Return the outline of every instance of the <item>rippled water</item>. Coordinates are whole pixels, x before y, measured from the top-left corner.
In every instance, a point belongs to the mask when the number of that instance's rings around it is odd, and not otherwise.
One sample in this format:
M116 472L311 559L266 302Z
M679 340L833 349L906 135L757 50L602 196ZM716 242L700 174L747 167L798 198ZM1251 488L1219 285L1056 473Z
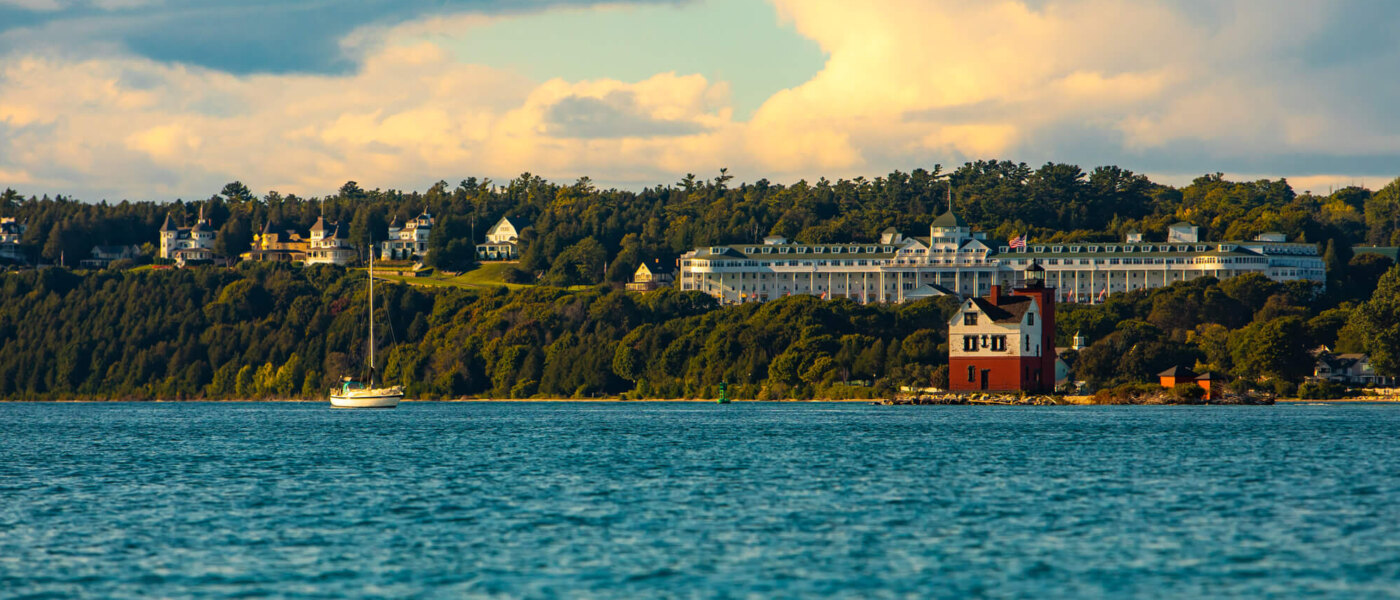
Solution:
M1189 597L1308 595L1371 597L1400 595L1400 405L1240 407L879 407L860 404L406 404L394 411L333 411L321 404L113 404L0 404L0 597L366 596L693 597L869 596Z

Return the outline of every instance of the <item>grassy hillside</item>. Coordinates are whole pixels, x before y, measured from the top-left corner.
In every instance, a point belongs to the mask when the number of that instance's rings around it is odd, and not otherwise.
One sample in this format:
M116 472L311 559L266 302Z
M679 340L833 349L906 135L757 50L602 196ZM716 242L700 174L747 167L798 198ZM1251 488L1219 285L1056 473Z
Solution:
M512 290L525 288L531 286L505 282L505 275L509 270L515 267L517 263L485 263L472 270L456 275L451 275L435 272L426 277L413 277L376 273L376 279L429 287L454 287L466 289L486 289L504 286Z

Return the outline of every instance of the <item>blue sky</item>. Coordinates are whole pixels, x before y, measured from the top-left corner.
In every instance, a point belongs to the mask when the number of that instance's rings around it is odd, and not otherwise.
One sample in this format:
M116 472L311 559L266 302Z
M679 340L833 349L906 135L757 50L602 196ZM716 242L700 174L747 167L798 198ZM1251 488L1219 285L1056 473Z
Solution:
M605 185L639 188L725 167L744 180L852 177L983 158L1121 166L1175 183L1215 170L1239 177L1289 177L1300 190L1365 181L1375 187L1400 174L1400 43L1400 3L1372 0L1317 2L1266 0L868 0L694 0L597 3L579 0L444 0L275 2L264 0L0 0L0 185L29 193L66 193L89 199L202 197L239 178L257 190L325 195L350 178L373 187L423 189L437 180L481 176L502 180L526 171L563 181L586 175Z

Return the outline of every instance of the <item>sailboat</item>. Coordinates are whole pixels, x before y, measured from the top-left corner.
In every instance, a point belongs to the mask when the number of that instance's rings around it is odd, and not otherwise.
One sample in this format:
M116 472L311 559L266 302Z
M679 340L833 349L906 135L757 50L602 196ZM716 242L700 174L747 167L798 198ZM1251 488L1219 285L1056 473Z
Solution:
M369 318L368 381L361 382L351 377L342 377L341 386L330 394L330 400L332 408L396 408L403 395L403 390L398 386L374 388L375 363L374 359L373 278L373 251L371 246L369 257L368 277L369 281Z

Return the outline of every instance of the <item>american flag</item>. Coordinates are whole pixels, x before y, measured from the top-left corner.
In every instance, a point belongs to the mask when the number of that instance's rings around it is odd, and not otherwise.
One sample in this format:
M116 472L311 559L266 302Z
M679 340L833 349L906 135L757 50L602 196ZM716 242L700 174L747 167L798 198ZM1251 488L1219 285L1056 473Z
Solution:
M1027 246L1027 242L1025 236L1017 236L1009 239L1009 247L1012 249L1025 249Z

